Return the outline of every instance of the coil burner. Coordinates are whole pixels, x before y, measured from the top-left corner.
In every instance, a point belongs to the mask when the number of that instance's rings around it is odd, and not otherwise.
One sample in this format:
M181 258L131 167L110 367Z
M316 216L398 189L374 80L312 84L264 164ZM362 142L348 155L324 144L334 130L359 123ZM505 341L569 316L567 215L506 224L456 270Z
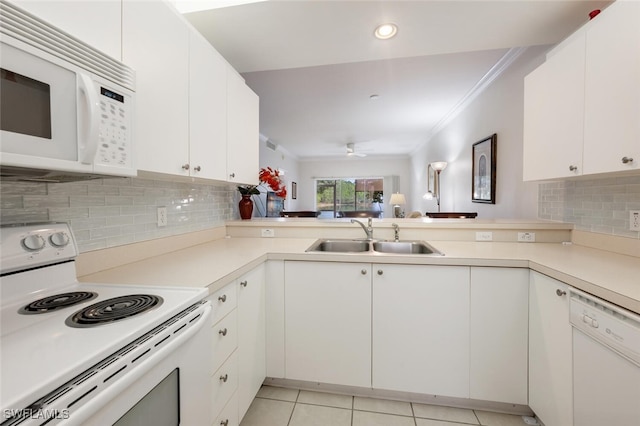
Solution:
M160 296L141 294L126 295L97 302L71 315L65 322L68 326L80 328L97 326L123 320L150 310L162 305L163 300Z
M75 292L61 293L36 300L19 309L18 313L27 315L48 313L59 309L71 306L96 298L98 294L94 292L77 291Z

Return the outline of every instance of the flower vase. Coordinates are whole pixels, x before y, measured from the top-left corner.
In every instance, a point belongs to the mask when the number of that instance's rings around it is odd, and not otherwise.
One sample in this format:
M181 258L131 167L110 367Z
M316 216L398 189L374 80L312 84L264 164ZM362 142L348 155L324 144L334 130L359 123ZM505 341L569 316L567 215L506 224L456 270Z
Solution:
M246 220L251 219L253 210L253 202L250 195L243 195L239 203L239 211L241 219Z

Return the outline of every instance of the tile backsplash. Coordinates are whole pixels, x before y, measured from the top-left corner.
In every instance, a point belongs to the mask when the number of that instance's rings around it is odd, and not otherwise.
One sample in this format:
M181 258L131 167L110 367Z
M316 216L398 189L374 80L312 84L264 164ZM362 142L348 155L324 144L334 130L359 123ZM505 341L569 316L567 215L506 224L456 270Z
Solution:
M86 181L62 183L0 182L1 224L42 221L65 221L71 224L80 252L95 250L221 226L227 221L237 216L237 209L234 205L235 186L223 183L213 184L187 183L137 178L107 178ZM161 206L166 206L168 222L166 227L157 227L157 208Z
M540 184L539 189L538 218L573 223L576 229L599 233L622 236L640 239L640 232L629 230L629 210L640 210L640 176L594 178L560 181Z

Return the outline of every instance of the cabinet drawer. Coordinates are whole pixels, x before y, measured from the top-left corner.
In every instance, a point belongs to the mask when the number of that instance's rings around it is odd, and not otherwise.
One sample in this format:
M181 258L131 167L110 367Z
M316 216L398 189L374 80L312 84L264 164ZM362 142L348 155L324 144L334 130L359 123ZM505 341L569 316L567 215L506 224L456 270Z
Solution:
M237 310L235 309L212 327L212 358L211 371L216 371L236 348L238 339L237 332Z
M234 393L229 401L222 411L214 421L212 425L215 426L238 426L239 422L238 415L238 404L237 393Z
M231 356L211 377L211 393L212 397L211 408L211 418L217 418L220 413L236 390L238 385L238 374L237 351L236 350Z
M237 306L237 292L235 283L231 283L218 291L209 297L213 305L213 318L212 320L214 324L224 317Z

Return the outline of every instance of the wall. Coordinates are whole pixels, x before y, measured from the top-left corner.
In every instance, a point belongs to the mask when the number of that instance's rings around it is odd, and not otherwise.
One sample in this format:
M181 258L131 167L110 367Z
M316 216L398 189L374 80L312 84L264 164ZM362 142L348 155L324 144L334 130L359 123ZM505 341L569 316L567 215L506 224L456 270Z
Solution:
M539 195L539 218L574 223L576 229L600 233L623 236L640 239L640 232L629 230L629 210L640 210L640 176L629 176L625 177L585 178L577 180L570 180L540 184Z
M110 178L68 183L52 183L0 182L0 219L2 224L41 221L65 221L70 223L81 252L94 250L221 226L227 221L238 216L235 198L235 188L226 183L212 184L182 183L135 178ZM166 206L168 213L168 226L157 228L157 206Z
M315 178L337 178L354 177L358 178L373 177L385 177L398 176L398 192L407 194L411 192L412 185L410 171L410 161L408 157L392 157L384 159L354 158L345 158L343 159L317 160L300 160L299 165L299 173L300 179L298 183L299 205L299 210L315 210ZM384 217L393 217L388 201L393 187L388 190L385 186L384 202L385 206ZM413 210L413 204L408 200L408 204L403 208L407 212Z
M415 183L411 195L412 203L421 211L437 211L436 201L422 199L427 187L427 164L436 161L448 161L448 165L441 175L441 211L478 212L478 217L483 219L500 218L537 218L537 184L522 182L523 121L524 77L542 62L546 47L533 47L528 49L501 75L465 109L411 157L411 178ZM472 144L489 136L497 132L497 184L495 205L471 202Z

